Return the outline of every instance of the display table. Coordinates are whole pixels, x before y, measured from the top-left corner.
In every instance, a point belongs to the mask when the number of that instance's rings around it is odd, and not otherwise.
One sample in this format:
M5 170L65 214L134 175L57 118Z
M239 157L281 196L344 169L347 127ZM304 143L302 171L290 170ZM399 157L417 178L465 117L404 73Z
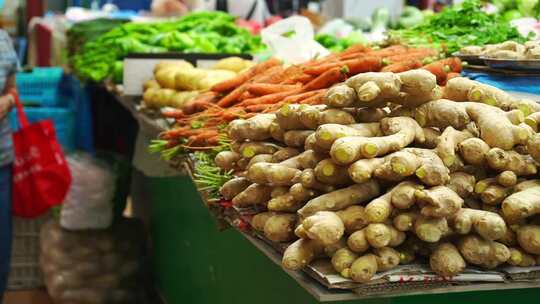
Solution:
M349 290L330 290L303 272L294 272L283 270L280 266L281 255L266 243L250 234L233 228L220 232L215 220L208 211L190 177L185 175L178 177L146 177L144 183L148 200L146 201L153 257L153 267L158 290L166 303L313 303L317 301L342 301L359 300L375 303L406 303L411 300L417 303L431 303L435 301L445 303L454 303L460 300L466 300L471 303L501 303L509 300L530 301L540 290L538 281L532 282L492 283L451 285L425 290L390 290L382 289L376 294L359 294ZM139 123L152 124L151 119L136 110L135 101L117 96L121 104L129 109ZM405 297L401 295L415 295L415 297Z

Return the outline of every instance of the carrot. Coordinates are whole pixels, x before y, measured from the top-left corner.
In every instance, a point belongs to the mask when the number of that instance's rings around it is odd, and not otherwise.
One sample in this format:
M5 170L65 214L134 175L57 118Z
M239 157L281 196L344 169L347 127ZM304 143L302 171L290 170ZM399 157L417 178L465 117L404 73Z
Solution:
M409 52L402 54L394 55L385 57L385 61L392 63L396 63L401 62L406 60L419 59L423 59L427 57L435 56L437 55L437 51L429 49L417 49L417 50Z
M317 65L304 69L303 73L313 76L318 76L331 69L342 66L344 65L343 61L335 61L326 63L318 65Z
M241 73L235 77L231 79L222 82L215 85L211 88L211 91L223 93L224 92L230 91L243 84L256 75L273 67L281 64L281 61L275 58L271 58L266 61L258 64L246 71Z
M238 106L246 106L258 104L272 104L278 102L287 97L294 94L299 92L299 89L288 91L275 93L246 100L245 100Z
M249 105L245 107L246 111L251 112L261 112L265 110L269 106L266 104L255 104L253 105Z
M395 63L389 65L382 68L380 72L390 72L397 73L407 71L412 69L416 69L422 67L422 63L420 60L416 59L410 59L412 60L408 60Z
M302 88L302 92L304 92L327 88L338 82L344 81L348 72L349 72L347 67L335 67L325 72L306 84Z
M193 135L188 138L187 146L196 145L205 145L207 140L208 139L219 135L218 131L213 129L209 129L211 130L206 130L196 135Z
M390 56L399 54L403 54L409 50L408 48L402 45L394 45L389 47L378 50L374 50L366 53L369 55L374 55L382 57Z
M371 56L367 56L360 58L356 59L352 59L344 62L348 70L347 75L352 76L360 73L367 72L379 71L382 66L382 61L379 57Z
M321 90L317 90L305 92L289 96L289 97L284 98L284 102L289 103L296 103L301 101L302 100L309 98L322 92L324 92L327 90L325 89L319 89Z
M304 84L316 78L315 77L311 75L305 74L301 74L294 77L288 79L282 82L281 84L293 84L300 83Z
M203 111L211 107L213 107L216 105L212 102L204 99L195 99L197 100L193 100L185 102L182 106L182 111L186 114L192 114L194 113Z
M256 96L266 95L269 94L292 90L300 87L300 85L291 85L279 84L257 83L252 83L254 84L249 84L247 88L248 92Z
M448 73L447 78L447 80L449 80L453 78L459 77L462 75L459 73L453 72L449 72L451 73Z
M341 58L344 56L355 53L364 53L370 51L371 51L371 49L362 44L356 44L352 45L340 53L338 57Z
M178 109L169 109L171 110L162 111L161 113L164 117L168 118L172 118L177 119L184 118L186 115L182 110Z
M433 74L437 77L437 83L441 83L445 82L447 78L447 74L450 72L457 72L461 71L461 63L458 58L448 58L441 60L428 64L421 68L427 70Z
M323 91L313 95L313 96L307 98L299 101L300 104L308 104L312 105L319 104L323 104L325 100L326 92L326 90L323 90Z
M229 107L238 101L238 100L247 89L247 85L243 84L238 87L232 91L220 100L217 104L218 106L223 107Z

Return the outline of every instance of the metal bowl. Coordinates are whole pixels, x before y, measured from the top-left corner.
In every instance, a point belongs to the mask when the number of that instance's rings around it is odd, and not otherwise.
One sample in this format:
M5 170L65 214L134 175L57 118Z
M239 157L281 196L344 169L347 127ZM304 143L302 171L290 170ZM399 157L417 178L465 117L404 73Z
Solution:
M523 71L529 71L540 72L540 60L526 59L520 60L504 59L500 59L484 57L480 57L485 63L488 66L495 69L501 69Z

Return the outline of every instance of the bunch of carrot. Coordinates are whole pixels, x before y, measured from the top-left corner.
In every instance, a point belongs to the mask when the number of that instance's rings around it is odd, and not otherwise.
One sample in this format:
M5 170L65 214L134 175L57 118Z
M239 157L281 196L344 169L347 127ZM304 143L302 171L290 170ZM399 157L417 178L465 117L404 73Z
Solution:
M178 141L181 137L184 147L193 150L202 149L218 145L221 128L229 122L238 118L248 118L258 113L274 112L287 103L321 104L328 88L335 84L343 81L348 77L364 72L379 71L400 72L417 68L425 68L437 76L438 81L445 83L451 71L458 73L462 70L459 59L450 58L439 61L432 61L438 54L436 50L425 48L410 48L400 45L396 45L376 50L360 45L355 45L342 52L333 54L298 65L284 66L278 59L272 58L259 64L231 79L222 82L212 87L210 91L202 94L194 100L185 104L181 110L167 111L164 116L177 119L176 127L160 135L161 139Z

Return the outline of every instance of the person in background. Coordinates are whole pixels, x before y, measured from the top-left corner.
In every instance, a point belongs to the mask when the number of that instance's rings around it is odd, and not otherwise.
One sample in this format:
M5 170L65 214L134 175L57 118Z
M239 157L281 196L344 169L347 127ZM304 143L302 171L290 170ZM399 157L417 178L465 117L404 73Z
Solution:
M12 45L11 39L7 33L0 29L0 303L2 303L3 294L6 287L7 279L10 267L11 245L12 234L11 225L11 190L12 184L11 165L13 158L12 136L7 116L14 105L13 91L15 93L15 75L18 65L17 57Z

